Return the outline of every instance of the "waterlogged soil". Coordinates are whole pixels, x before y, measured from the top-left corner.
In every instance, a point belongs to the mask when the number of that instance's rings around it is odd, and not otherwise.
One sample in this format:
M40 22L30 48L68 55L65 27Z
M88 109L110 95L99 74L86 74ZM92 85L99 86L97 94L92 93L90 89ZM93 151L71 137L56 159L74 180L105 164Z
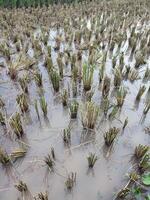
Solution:
M149 61L139 69L139 74L141 79L137 80L132 83L128 80L123 80L123 84L127 90L127 94L122 108L114 120L110 121L101 115L98 119L95 130L91 132L83 129L81 121L80 109L76 120L70 120L69 107L63 107L60 96L62 89L65 88L70 92L69 102L73 101L70 73L70 66L65 66L64 73L64 77L61 81L61 87L60 92L55 93L49 79L47 71L44 65L44 56L39 57L38 68L42 74L43 82L43 88L39 90L33 79L29 84L29 95L30 109L29 113L22 115L22 121L26 136L23 141L19 141L5 133L3 127L0 127L0 146L6 149L9 154L20 146L24 142L28 149L26 156L21 159L15 161L9 169L0 166L0 200L17 200L21 196L14 186L19 180L23 180L27 184L30 191L33 196L40 192L48 191L49 199L58 200L83 200L87 199L92 200L111 200L119 190L125 186L128 180L126 175L133 167L132 157L135 147L140 144L146 145L150 145L150 136L144 132L144 128L149 125L150 119L150 113L143 119L142 115L145 104L147 100L147 91L149 86L149 82L143 83L142 78L147 66L149 66ZM16 96L21 93L19 83L11 80L7 73L7 68L0 68L0 93L4 100L7 110L7 116L11 116L15 112L20 110L16 102ZM116 141L115 142L108 156L104 143L103 134L111 127L115 126L121 129L124 121L127 117L129 122L124 131L120 131ZM45 121L39 105L40 117L41 121L38 120L34 107L34 100L39 98L39 94L43 92L48 104L48 119ZM102 99L101 88L98 78L98 66L96 66L94 74L94 79L92 87L94 91L92 101L99 105ZM51 146L55 149L56 159L54 168L54 172L48 172L43 158L49 154ZM65 182L69 172L77 172L76 184L71 192L66 191ZM64 145L62 136L63 130L69 126L71 127L71 146ZM77 82L77 99L80 104L85 102L85 95L82 83ZM96 153L98 159L93 169L88 169L87 157L90 152ZM106 68L107 75L113 79L113 73L111 61L112 57L116 50L114 49L113 53L107 55ZM142 83L147 88L138 105L135 105L135 98ZM133 65L135 61L129 59L130 54L126 45L123 45L122 50L125 54L125 63ZM53 48L55 44L52 38L56 35L56 30L49 30L49 43ZM110 101L115 103L113 84L112 85L110 95ZM52 49L52 54L53 62L56 62L57 53ZM83 51L84 56L83 63L86 59L87 51ZM30 48L29 54L32 58L34 52ZM4 58L0 57L0 61L3 62ZM36 31L40 36L40 30ZM104 53L101 49L99 53ZM24 72L20 71L20 75Z

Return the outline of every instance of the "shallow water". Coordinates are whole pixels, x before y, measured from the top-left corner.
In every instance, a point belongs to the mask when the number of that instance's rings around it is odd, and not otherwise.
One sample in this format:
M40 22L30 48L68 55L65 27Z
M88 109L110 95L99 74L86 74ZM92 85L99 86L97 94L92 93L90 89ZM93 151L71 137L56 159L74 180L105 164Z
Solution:
M33 195L48 190L49 198L55 200L67 200L65 199L80 200L88 199L97 200L108 200L112 199L116 192L122 188L127 182L126 174L132 169L132 164L131 160L135 147L139 144L150 144L150 136L144 132L144 127L149 125L150 119L150 113L148 113L144 121L142 121L142 114L146 99L146 94L149 86L149 82L145 82L146 91L142 97L138 107L135 107L135 98L139 88L142 83L142 79L137 80L133 83L123 80L122 84L126 87L128 92L123 106L117 118L111 122L106 119L102 120L102 115L98 121L95 132L90 134L83 130L79 111L77 120L70 120L69 108L63 108L60 97L60 93L55 94L53 90L51 82L49 80L48 74L43 64L43 57L38 64L38 68L42 74L43 80L44 95L48 104L48 115L49 123L47 124L43 119L42 111L40 110L41 123L39 122L34 109L34 100L39 98L39 90L34 81L29 83L29 93L30 109L29 116L22 116L26 136L25 141L29 147L27 154L24 159L20 159L20 161L16 161L8 172L10 175L6 174L6 170L0 167L0 200L18 199L19 195L13 185L20 179L27 183L29 189ZM16 102L16 96L20 91L19 85L10 80L5 68L0 68L0 80L1 78L0 93L5 101L8 116L12 115L19 108ZM109 157L106 156L107 152L105 152L103 135L105 131L114 126L121 127L127 116L129 122L124 132L120 132L114 144ZM8 153L18 147L18 141L12 140L9 136L5 135L2 127L0 127L1 134L0 137L0 145L6 148ZM55 167L54 172L48 173L44 162L44 158L50 151L50 147L54 147L56 155ZM94 93L92 100L99 105L102 98L98 78L98 67L97 65L94 74L93 85ZM69 172L77 172L77 182L72 192L68 193L65 188L65 181ZM62 136L62 130L71 124L71 147L64 146ZM87 157L90 152L95 152L98 157L98 159L92 171L88 169ZM77 83L78 93L77 98L80 103L84 102L83 84ZM112 57L108 55L106 65L106 72L109 77L113 78L111 62ZM61 88L68 88L71 92L71 78L66 76L61 82ZM132 67L136 60L129 61L129 54L126 50L126 45L119 50L125 52L125 64L130 63ZM53 64L56 64L56 59L57 53L52 51ZM56 33L54 30L49 30L50 38L55 37ZM141 67L140 77L142 77L147 65ZM69 65L65 70L65 75L71 74ZM116 101L113 96L109 98L112 104ZM50 39L49 43L53 48L55 43ZM84 56L83 63L86 59L86 50ZM69 100L70 102L73 98L71 94ZM113 86L110 91L113 93ZM90 25L88 21L88 29ZM31 50L30 55L33 56ZM64 49L62 44L62 51Z

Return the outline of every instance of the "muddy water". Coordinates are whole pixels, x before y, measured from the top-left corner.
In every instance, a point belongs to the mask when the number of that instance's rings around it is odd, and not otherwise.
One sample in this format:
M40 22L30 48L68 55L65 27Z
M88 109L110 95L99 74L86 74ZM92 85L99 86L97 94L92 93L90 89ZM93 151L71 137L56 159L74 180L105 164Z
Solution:
M135 148L139 143L150 145L150 136L144 133L144 127L149 125L150 117L149 113L143 121L142 114L146 98L146 93L149 86L149 82L146 83L147 89L142 97L138 107L135 107L135 98L142 81L141 79L131 83L128 81L123 81L123 85L127 88L128 93L123 106L117 118L111 122L100 117L97 123L95 133L90 134L82 129L80 112L77 120L70 121L69 108L63 108L60 98L60 93L55 94L53 90L46 70L43 64L43 59L42 57L38 65L43 77L43 92L48 104L48 123L43 120L42 112L40 109L41 124L38 120L34 108L34 100L39 98L39 90L34 81L29 83L29 91L30 111L28 115L22 116L26 137L24 141L29 148L26 157L15 162L10 169L6 169L0 168L0 200L16 200L20 196L14 186L20 179L26 182L30 191L33 196L39 192L48 191L49 199L58 200L67 200L65 199L82 200L88 199L91 200L108 200L113 199L114 194L126 184L127 180L126 175L132 168L132 164L131 159ZM19 84L12 82L7 74L6 69L1 69L0 74L1 83L0 88L0 93L3 97L5 101L7 110L8 117L17 110L20 111L16 101L16 96L20 91ZM109 157L106 156L107 152L105 152L103 134L108 128L114 126L121 127L127 116L130 122L124 132L120 132L119 136L115 142ZM10 153L19 146L17 141L6 135L1 126L0 145L6 148L8 153ZM48 172L44 162L44 158L50 151L50 147L54 147L56 156L55 167L54 172ZM96 68L94 75L93 88L95 92L92 99L95 102L100 106L101 98L101 93L98 81L98 68ZM77 182L72 192L68 193L65 188L65 181L69 172L77 172ZM64 146L62 136L62 132L70 123L71 129L71 147ZM89 170L86 158L90 152L95 152L98 158L93 170ZM113 79L111 63L111 56L107 56L106 73ZM79 83L77 99L81 104L84 98L83 85ZM71 90L71 81L70 77L66 77L61 81L61 86ZM130 63L132 66L135 61L130 62L128 53L124 45L121 50L126 53L125 60L126 64ZM54 64L56 61L56 52L52 51L52 55ZM143 76L146 66L142 66L140 76ZM50 31L50 38L53 38L55 31ZM112 105L115 101L114 97L110 97ZM70 73L69 67L65 69L66 74ZM53 46L54 44L53 40L49 42ZM73 99L71 95L69 101ZM113 87L110 92L113 93ZM30 55L32 56L32 49Z

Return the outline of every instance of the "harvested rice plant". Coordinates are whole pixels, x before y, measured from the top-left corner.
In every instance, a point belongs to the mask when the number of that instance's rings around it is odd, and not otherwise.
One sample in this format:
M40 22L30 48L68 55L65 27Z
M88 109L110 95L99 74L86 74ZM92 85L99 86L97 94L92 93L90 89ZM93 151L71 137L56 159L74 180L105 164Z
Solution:
M137 200L150 200L150 0L95 0L91 1L55 0L0 0L0 200Z

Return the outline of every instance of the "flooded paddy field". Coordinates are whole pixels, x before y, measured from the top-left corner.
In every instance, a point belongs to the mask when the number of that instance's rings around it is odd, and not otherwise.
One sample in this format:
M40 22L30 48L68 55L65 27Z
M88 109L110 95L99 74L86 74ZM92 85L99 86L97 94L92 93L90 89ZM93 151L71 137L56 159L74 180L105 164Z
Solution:
M150 200L150 154L149 150L150 144L150 3L148 0L122 1L97 1L77 3L69 5L56 5L40 8L0 9L0 16L0 200L86 200L115 200L119 199L136 200Z

